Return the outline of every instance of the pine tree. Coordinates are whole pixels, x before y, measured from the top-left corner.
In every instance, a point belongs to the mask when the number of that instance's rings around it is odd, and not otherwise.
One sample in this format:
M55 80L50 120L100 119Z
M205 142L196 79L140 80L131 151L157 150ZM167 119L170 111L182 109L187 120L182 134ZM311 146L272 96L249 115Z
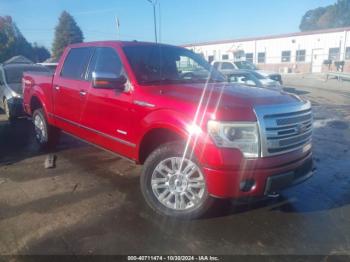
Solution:
M59 22L55 29L55 33L53 45L52 50L53 57L57 59L61 56L66 46L70 44L83 42L84 38L83 34L81 30L74 19L68 12L65 11L64 10L59 18Z

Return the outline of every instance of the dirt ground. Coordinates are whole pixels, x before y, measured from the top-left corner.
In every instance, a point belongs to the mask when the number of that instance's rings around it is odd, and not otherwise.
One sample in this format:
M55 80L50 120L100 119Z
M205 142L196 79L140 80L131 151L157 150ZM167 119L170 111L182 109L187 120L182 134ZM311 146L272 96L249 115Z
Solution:
M156 215L146 206L139 189L139 175L141 168L110 154L85 144L65 135L55 153L57 159L55 169L45 169L44 164L47 154L39 151L34 141L31 123L26 120L21 120L14 124L10 124L4 120L4 115L0 115L0 254L182 254L350 254L350 82L340 82L336 80L325 81L321 75L289 75L284 78L285 90L307 98L312 101L314 113L314 158L317 169L313 178L302 184L284 191L280 198L245 204L235 204L225 201L205 218L191 221L175 221Z

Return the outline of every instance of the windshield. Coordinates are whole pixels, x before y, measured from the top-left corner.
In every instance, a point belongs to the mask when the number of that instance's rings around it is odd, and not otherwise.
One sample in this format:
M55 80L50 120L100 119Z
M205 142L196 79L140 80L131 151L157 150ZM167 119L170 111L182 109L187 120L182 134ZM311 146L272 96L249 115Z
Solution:
M253 63L245 61L237 61L239 62L235 62L236 66L240 69L255 70L257 70L257 68Z
M225 77L210 65L205 59L189 50L183 48L161 45L139 45L137 46L126 46L123 49L139 83L142 84L185 83L212 82L225 82Z
M27 71L32 71L49 72L47 71L49 70L42 66L28 65L22 65L18 66L13 66L5 68L5 75L6 81L8 84L21 83L22 79L23 73Z

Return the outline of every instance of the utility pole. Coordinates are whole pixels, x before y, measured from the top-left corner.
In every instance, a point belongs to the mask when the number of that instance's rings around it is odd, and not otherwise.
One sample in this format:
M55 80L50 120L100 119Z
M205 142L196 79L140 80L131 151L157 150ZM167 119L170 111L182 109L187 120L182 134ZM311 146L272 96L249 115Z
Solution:
M157 37L157 29L156 14L156 8L157 0L147 0L153 7L154 24L154 28L155 40L156 44L158 42Z

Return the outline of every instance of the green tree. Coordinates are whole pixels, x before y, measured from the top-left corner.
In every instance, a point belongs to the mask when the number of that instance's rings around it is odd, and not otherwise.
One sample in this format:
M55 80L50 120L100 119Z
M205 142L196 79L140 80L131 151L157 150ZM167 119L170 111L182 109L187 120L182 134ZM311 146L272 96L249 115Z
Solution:
M15 52L16 46L16 38L15 27L10 16L3 16L5 17L0 17L0 62L4 61L12 57Z
M37 45L37 43L35 43L32 45L33 53L33 60L36 62L42 62L46 60L51 57L50 53L45 47Z
M5 61L14 56L21 55L26 57L33 61L37 62L41 62L51 56L48 50L44 47L39 46L36 44L32 45L27 41L18 28L10 16L6 16L2 17L0 15L0 62Z
M64 11L63 11L59 18L59 22L55 29L55 33L53 45L52 50L53 57L58 59L61 56L63 52L65 47L70 44L83 42L84 38L83 34L81 30L74 19L68 12Z
M302 18L301 22L299 27L301 31L317 30L322 29L342 27L350 26L350 0L338 0L335 4L324 7L320 7L307 11Z

